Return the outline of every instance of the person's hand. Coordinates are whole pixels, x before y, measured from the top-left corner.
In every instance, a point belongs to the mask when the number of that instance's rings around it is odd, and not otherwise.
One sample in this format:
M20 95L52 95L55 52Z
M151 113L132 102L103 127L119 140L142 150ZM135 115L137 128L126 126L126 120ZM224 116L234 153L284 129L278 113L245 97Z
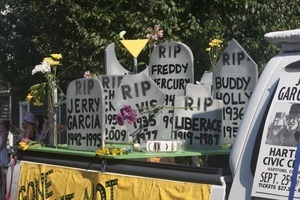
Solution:
M57 125L57 127L58 133L62 134L66 134L67 133L67 129L66 125L61 124Z

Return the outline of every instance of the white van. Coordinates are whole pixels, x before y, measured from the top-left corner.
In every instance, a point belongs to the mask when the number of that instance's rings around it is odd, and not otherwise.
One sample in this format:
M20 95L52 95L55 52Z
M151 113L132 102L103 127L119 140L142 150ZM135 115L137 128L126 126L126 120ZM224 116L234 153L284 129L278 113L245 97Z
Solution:
M274 57L268 62L261 75L247 107L231 152L230 159L230 166L233 178L232 187L230 191L229 199L286 199L290 196L291 199L300 199L299 186L297 181L295 191L290 190L292 181L292 173L295 166L295 171L298 172L298 166L294 165L298 141L297 131L299 131L298 122L300 120L298 103L300 103L300 88L299 84L300 76L300 29L297 30L272 32L265 35L265 39L272 44L279 45L284 52Z

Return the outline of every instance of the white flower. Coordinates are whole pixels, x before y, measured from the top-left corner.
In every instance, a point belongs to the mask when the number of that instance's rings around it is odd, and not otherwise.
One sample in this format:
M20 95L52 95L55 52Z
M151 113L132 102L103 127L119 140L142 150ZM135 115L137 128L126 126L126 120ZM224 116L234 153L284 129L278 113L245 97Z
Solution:
M49 63L44 60L43 61L40 65L36 65L32 71L32 75L36 74L35 73L39 72L43 73L43 74L51 71L51 68Z

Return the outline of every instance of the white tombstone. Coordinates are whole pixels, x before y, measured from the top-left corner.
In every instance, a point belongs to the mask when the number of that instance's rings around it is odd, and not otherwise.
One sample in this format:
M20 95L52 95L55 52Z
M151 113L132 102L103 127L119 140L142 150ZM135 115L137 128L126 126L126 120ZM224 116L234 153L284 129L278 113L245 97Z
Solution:
M172 139L177 140L185 140L187 150L194 150L194 151L206 149L220 149L220 138L222 126L222 108L223 106L222 101L214 99L210 97L203 97L200 95L199 97L179 96L175 96L175 103L173 121L173 126Z
M67 139L68 149L94 151L101 147L104 143L105 138L104 137L105 132L104 113L105 106L104 105L102 85L98 79L90 78L82 78L73 81L68 85L67 92Z
M224 105L223 112L223 123L222 131L221 144L231 144L233 143L241 121L243 116L244 111L247 104L256 85L258 77L258 70L256 64L245 51L237 42L236 40L232 39L218 61L213 73L213 95L215 99L219 99L223 101Z
M110 43L105 50L105 63L106 75L124 75L131 74L133 73L123 67L118 60L115 51L115 45L114 43ZM148 68L147 68L142 71L147 74L148 74Z
M105 50L105 64L106 74L109 75L122 75L129 74L129 71L122 66L119 62L116 56L115 51L115 45L114 43L110 43Z
M165 106L170 108L168 109L164 109L162 119L161 125L164 130L165 136L164 134L165 139L170 139L172 130L172 121L174 101L175 96L180 96L184 95L186 86L189 83L194 83L194 60L192 52L188 46L182 43L176 42L167 42L165 43L161 43L154 47L152 55L150 59L149 70L149 75L154 81L157 85L166 95L165 102Z
M120 84L124 76L118 75L100 75L98 78L102 84L104 96L105 106L105 118L106 138L106 142L117 143L128 143L129 139L126 126L120 126L116 123L115 118L117 114L119 111L115 108L113 104L113 100L115 96L116 91Z
M123 77L122 81L119 87L116 91L114 101L113 99L113 104L116 110L119 111L123 108L124 105L128 105L137 112L137 120L135 124L130 124L125 121L125 124L129 132L129 137L132 137L133 142L137 143L141 143L145 140L153 140L160 139L158 135L161 131L159 130L160 126L161 120L160 110L156 111L155 108L162 107L164 102L165 96L163 92L157 86L150 77L143 73L128 75Z

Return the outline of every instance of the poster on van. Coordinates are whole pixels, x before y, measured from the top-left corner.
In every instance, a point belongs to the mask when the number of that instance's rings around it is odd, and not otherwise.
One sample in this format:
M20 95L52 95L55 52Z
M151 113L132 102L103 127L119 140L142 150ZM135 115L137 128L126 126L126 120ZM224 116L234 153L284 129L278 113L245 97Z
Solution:
M297 148L300 129L300 82L299 73L288 72L284 70L281 76L266 119L258 158L252 191L252 196L273 199L287 199L289 195ZM300 184L296 184L294 195L294 199L300 199ZM300 173L297 178L298 183L300 180ZM298 166L296 170L299 171Z

